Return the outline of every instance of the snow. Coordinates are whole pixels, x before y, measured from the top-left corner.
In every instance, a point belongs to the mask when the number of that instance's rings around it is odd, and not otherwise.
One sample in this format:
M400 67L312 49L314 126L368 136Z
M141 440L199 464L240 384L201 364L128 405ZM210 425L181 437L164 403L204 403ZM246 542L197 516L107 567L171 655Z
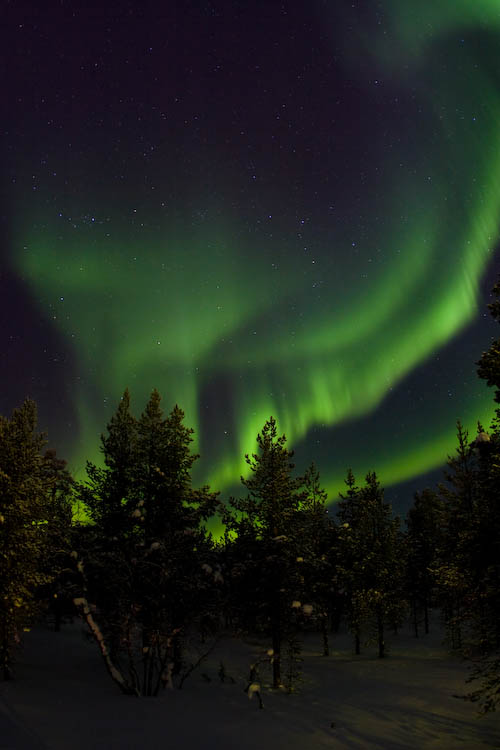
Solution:
M346 633L331 639L331 657L321 657L321 636L313 633L307 635L302 656L303 680L296 695L271 690L270 643L256 638L243 641L228 636L221 639L207 660L187 679L182 690L166 690L156 699L121 695L109 677L95 644L87 639L85 626L77 621L57 634L40 625L26 635L24 648L19 655L15 681L0 684L0 728L4 721L5 732L0 734L0 748L23 750L44 746L49 750L154 750L168 746L211 750L250 750L271 748L349 750L476 750L500 747L500 715L494 714L478 719L476 706L452 696L466 691L467 664L458 657L450 656L441 644L442 635L437 631L417 639L405 631L389 639L390 655L379 661L374 645L357 657L353 655L351 639ZM250 665L259 661L258 683L265 708L260 711L258 702L248 700ZM8 722L9 711L40 744L30 744L18 734L18 745L12 740L14 729ZM228 679L221 683L219 676L222 661Z

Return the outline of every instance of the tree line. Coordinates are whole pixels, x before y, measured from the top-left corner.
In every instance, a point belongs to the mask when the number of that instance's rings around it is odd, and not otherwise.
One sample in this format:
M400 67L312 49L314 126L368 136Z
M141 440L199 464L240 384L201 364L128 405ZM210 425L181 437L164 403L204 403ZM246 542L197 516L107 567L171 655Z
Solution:
M272 416L258 434L256 452L246 456L249 476L241 478L243 495L224 504L208 486L193 488L192 469L198 457L191 448L193 430L184 425L184 414L178 406L164 415L159 394L155 389L139 419L131 413L129 390L125 391L101 441L103 466L87 462L86 479L77 483L37 429L35 402L28 400L8 418L0 415L0 667L4 680L12 677L16 648L31 623L50 610L57 630L65 613L75 610L85 620L111 677L125 694L156 696L165 687L181 687L223 632L262 634L271 643L265 659L271 671L273 687L294 690L300 677L300 644L303 631L318 631L324 656L329 654L331 634L344 622L352 635L355 654L372 642L381 658L387 655L386 635L409 620L416 636L429 631L431 608L441 611L450 647L474 656L476 688L465 697L478 702L483 712L495 710L500 692L500 520L498 509L500 462L500 408L487 432L480 423L473 438L457 422L457 446L441 485L418 492L403 524L392 512L375 472L370 472L360 484L349 469L340 501L330 508L315 464L299 477L294 471L293 454ZM500 404L500 342L496 340L478 362L478 374L495 390L494 401ZM206 522L218 514L224 532L217 541L206 529ZM73 519L74 504L82 504L91 522L84 524ZM500 321L500 281L489 311ZM252 665L249 688L258 692L258 665Z

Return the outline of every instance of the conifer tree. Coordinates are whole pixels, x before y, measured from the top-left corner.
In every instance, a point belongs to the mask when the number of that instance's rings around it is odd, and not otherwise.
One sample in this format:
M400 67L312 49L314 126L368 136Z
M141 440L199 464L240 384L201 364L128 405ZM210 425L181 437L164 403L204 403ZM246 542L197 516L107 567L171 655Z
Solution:
M242 515L238 516L227 509L224 516L226 529L237 534L236 546L241 548L238 538L248 551L251 574L250 591L253 606L259 610L255 615L260 622L267 623L272 642L273 657L273 688L281 686L281 652L283 641L291 631L293 619L293 609L302 606L303 585L299 566L304 546L303 534L300 524L300 510L304 495L301 491L303 479L292 475L294 465L291 461L293 454L286 446L286 436L278 436L276 420L271 416L257 437L257 453L244 456L251 472L249 477L240 479L248 491L247 497L242 499L231 499L230 506ZM248 580L248 568L240 556L241 576Z
M448 459L447 484L441 484L439 490L442 506L442 528L440 550L434 569L436 574L449 637L453 648L478 646L483 653L500 645L500 596L499 592L500 576L500 565L498 561L498 548L500 541L500 524L498 518L498 438L494 430L491 436L484 432L483 426L479 424L476 440L469 441L468 434L458 422L456 455Z
M475 557L482 562L481 581L483 594L482 599L480 629L487 644L485 647L491 651L500 649L500 559L499 555L500 539L500 407L497 407L489 435L478 423L478 433L473 445L477 464L477 478L479 503ZM483 353L478 363L478 375L487 382L488 386L495 388L494 401L500 405L500 338L493 341L488 351ZM500 278L492 289L494 300L488 305L490 313L497 323L500 322ZM497 685L500 691L500 659L495 659L489 667L489 683L491 687L495 680L495 668L497 671Z
M340 614L334 610L338 602L336 579L337 531L334 520L330 518L326 507L327 493L321 486L319 472L313 462L308 468L303 479L304 495L302 501L300 514L302 518L303 537L302 576L304 587L310 600L314 604L315 620L319 625L323 641L323 656L329 656L329 619Z
M193 430L183 424L184 414L177 405L164 420L160 405L160 395L154 391L138 423L138 467L136 492L143 520L141 524L141 542L147 557L139 556L137 565L140 614L143 631L143 644L144 662L148 662L148 655L162 632L169 634L174 675L182 669L182 646L188 624L203 615L206 626L211 613L215 619L214 571L209 561L211 554L211 540L201 524L215 512L217 505L216 495L205 486L195 491L191 485L191 469L198 456L190 452ZM154 671L153 664L148 664L148 674ZM158 575L150 575L155 569Z
M483 587L481 629L484 635L487 630L488 649L500 649L500 561L498 552L500 545L500 408L497 407L489 434L478 423L478 433L473 445L477 464L477 480L480 503L477 532L476 555L482 562L482 581ZM495 388L494 401L500 405L500 338L492 342L488 351L483 353L478 363L478 375L487 382L488 386ZM492 289L493 302L488 305L490 313L498 324L500 320L500 278ZM494 679L495 665L490 670L490 682ZM495 662L497 669L500 662L500 658ZM499 671L498 684L500 686L500 669Z
M27 399L19 409L15 409L10 419L0 416L0 667L4 679L11 678L14 648L21 641L21 634L40 610L40 599L44 590L54 579L57 573L57 556L63 553L71 517L69 501L59 493L58 479L62 470L53 452L42 456L45 437L37 432L37 411L35 402Z
M87 480L85 484L80 485L80 495L89 512L91 518L101 529L103 537L110 540L131 532L130 513L133 501L132 490L136 465L137 426L135 417L130 413L130 394L127 388L121 398L116 411L107 426L107 435L101 435L101 449L105 467L100 467L87 461Z
M59 632L64 615L73 617L74 611L72 600L72 580L70 564L70 552L72 548L73 526L73 496L74 481L66 466L66 460L58 458L55 450L46 450L42 456L41 467L42 480L46 488L47 508L47 521L43 528L47 548L39 571L54 577L46 590L42 589L41 594L45 595L54 618L54 629Z
M495 403L500 403L500 338L493 341L488 350L482 354L481 358L477 363L479 377L485 380L488 386L495 388L494 399ZM492 292L494 299L488 306L491 315L496 321L500 323L500 278L493 287Z
M359 653L359 639L362 624L371 618L374 624L379 657L383 658L386 652L385 641L385 629L387 625L396 626L401 623L406 609L403 590L405 563L404 547L398 518L393 518L391 506L384 502L382 489L373 471L366 476L364 488L357 490L353 474L349 471L347 481L348 493L340 504L339 515L341 533L339 546L342 562L341 574L350 602L350 625L356 640L356 652Z
M473 611L475 619L475 627L480 639L480 647L483 652L489 652L500 649L500 561L498 551L500 547L500 516L499 512L500 502L500 435L495 418L491 435L485 432L482 425L478 423L478 434L472 444L476 462L476 506L473 542L471 549L471 564L474 571L474 578L476 589L476 605Z
M135 542L134 537L137 530L133 514L136 504L133 488L136 466L137 421L130 411L130 393L126 389L107 427L107 434L101 435L101 450L103 457L103 468L87 461L87 480L78 485L78 494L94 524L93 532L80 535L84 545L79 551L85 563L86 586L91 590L86 592L99 609L101 617L100 625L113 659L117 659L122 637L122 624L124 615L132 605L133 595L131 589L131 562Z
M345 600L348 626L355 638L355 653L359 656L361 647L361 635L362 627L368 616L367 604L362 595L363 583L364 560L366 556L365 542L362 524L362 505L360 489L357 487L355 477L349 468L345 482L347 489L346 494L341 494L341 500L337 506L337 513L339 521L338 571L340 587Z
M471 457L475 462L474 489L473 497L475 504L469 531L469 572L470 586L468 598L470 603L468 608L473 627L479 638L479 645L482 655L471 677L481 683L469 696L473 701L480 701L482 712L496 711L500 698L500 564L499 552L500 544L500 409L498 406L488 434L479 423L476 439L470 445ZM500 339L495 339L477 363L479 377L485 380L489 386L494 388L494 402L500 405ZM500 322L500 278L492 289L493 301L488 305L490 313L496 322Z
M160 396L155 389L138 421L131 415L129 396L127 390L101 441L105 465L102 469L88 464L88 481L80 490L97 525L85 558L85 574L89 592L95 599L99 613L96 617L100 630L110 647L109 655L114 669L122 660L127 664L128 678L116 680L123 691L156 696L162 683L170 684L183 667L183 649L190 624L216 618L218 571L208 564L213 557L212 543L202 524L217 509L217 497L206 486L195 490L191 485L191 470L197 456L191 453L192 431L183 424L184 413L177 405L165 418L160 405Z
M392 516L392 507L384 501L383 492L374 471L366 476L366 487L362 490L364 512L366 519L366 533L370 550L365 566L368 599L375 616L378 651L379 658L385 656L385 626L397 628L403 620L406 613L406 602L404 596L404 580L406 557L405 546L400 528L400 519Z
M432 569L436 562L441 541L442 503L438 494L429 489L425 489L420 493L416 493L413 506L409 509L407 517L407 539L408 545L407 568L407 588L411 606L415 637L419 634L418 626L422 617L424 625L424 633L429 634L429 611L435 586L435 576Z
M472 442L458 421L457 426L458 445L454 456L449 458L446 476L447 484L440 485L439 492L442 509L442 526L438 557L433 566L452 646L473 653L479 651L480 659L470 678L481 684L466 697L480 702L483 712L495 710L499 702L500 688L500 659L497 654L500 647L500 565L498 553L500 545L500 489L500 411L498 407L488 434L478 422L477 436ZM495 340L477 363L479 376L495 389L494 402L500 404L500 340ZM488 307L494 319L500 322L500 280L493 289L494 300Z
M467 432L458 420L457 425L457 442L456 455L448 457L448 469L445 474L447 482L439 484L439 493L441 500L441 521L442 531L437 561L432 569L439 589L449 641L453 649L460 649L463 644L464 629L470 624L471 607L473 603L474 575L471 556L474 545L475 529L477 518L476 512L478 500L477 491L475 458L472 446L469 442Z

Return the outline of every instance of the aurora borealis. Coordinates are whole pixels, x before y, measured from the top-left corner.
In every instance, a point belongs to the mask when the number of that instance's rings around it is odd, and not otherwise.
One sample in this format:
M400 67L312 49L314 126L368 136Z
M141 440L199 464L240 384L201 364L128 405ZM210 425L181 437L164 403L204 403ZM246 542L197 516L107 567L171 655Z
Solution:
M6 414L28 394L38 400L41 424L74 471L97 457L98 439L127 385L137 414L157 386L167 411L177 402L196 433L200 459L197 478L224 492L237 482L258 430L272 413L294 448L299 468L315 459L331 496L336 495L349 465L359 474L375 468L387 486L406 481L441 466L453 448L456 418L472 429L478 417L487 424L493 409L492 394L476 376L474 363L496 332L486 312L487 292L495 280L500 211L500 6L492 0L382 0L378 2L168 2L161 11L145 3L121 2L103 8L72 0L46 10L28 2L12 3L6 12L4 48L8 107L3 134L4 171L2 293L3 366L0 411Z

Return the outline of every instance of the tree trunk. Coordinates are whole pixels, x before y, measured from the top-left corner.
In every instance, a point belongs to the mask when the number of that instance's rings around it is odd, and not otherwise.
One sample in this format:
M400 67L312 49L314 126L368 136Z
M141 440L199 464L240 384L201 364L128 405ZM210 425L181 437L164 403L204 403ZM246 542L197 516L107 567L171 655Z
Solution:
M322 635L323 641L323 656L329 656L329 649L328 626L328 616L323 616L321 620Z
M428 607L427 596L425 596L424 601L424 620L425 634L429 634L429 614Z
M0 666L2 670L3 680L7 681L12 678L11 664L10 641L8 632L7 615L5 611L1 621L0 642Z
M173 650L173 661L174 665L173 670L173 675L177 675L181 673L183 665L183 650L181 641L180 632L175 632L176 631L180 631L180 627L174 630L175 634L172 636ZM204 643L204 637L201 642Z
M452 636L452 647L455 651L462 647L462 639L461 616L460 605L461 604L457 603L456 608L456 615L454 615L453 629Z
M384 658L385 654L384 629L383 616L379 611L377 614L378 646L378 654L379 658Z
M278 618L273 618L272 629L273 666L273 688L278 689L281 685L281 640L280 623Z
M9 681L12 677L12 673L10 665L10 657L8 643L4 640L3 640L0 652L0 657L2 669L3 679L5 681Z
M53 606L54 620L54 631L59 633L61 629L62 619L62 602L60 596L56 595L55 594L52 602Z
M360 655L360 636L359 631L356 631L355 634L355 653L356 655Z
M272 624L271 622L272 634L273 662L273 688L278 689L281 685L281 605L279 589L279 584L273 600L271 612ZM280 580L278 576L278 585Z
M142 686L141 691L143 695L147 694L147 686L149 665L150 653L150 642L148 633L147 629L143 626L142 639L142 651L143 655L142 657L143 665Z
M113 663L110 656L101 631L92 616L88 602L84 597L73 598L74 604L80 612L82 617L86 622L96 641L100 650L108 672L113 680L116 682L123 693L129 695L138 695L137 690L132 686L127 681Z
M151 696L153 693L153 680L155 668L155 657L154 648L150 646L150 651L148 655L149 656L148 665L148 674L146 694L147 696Z
M333 614L331 620L331 632L337 634L339 630L342 617L343 610L344 608L343 601L337 597L334 601L333 610Z

